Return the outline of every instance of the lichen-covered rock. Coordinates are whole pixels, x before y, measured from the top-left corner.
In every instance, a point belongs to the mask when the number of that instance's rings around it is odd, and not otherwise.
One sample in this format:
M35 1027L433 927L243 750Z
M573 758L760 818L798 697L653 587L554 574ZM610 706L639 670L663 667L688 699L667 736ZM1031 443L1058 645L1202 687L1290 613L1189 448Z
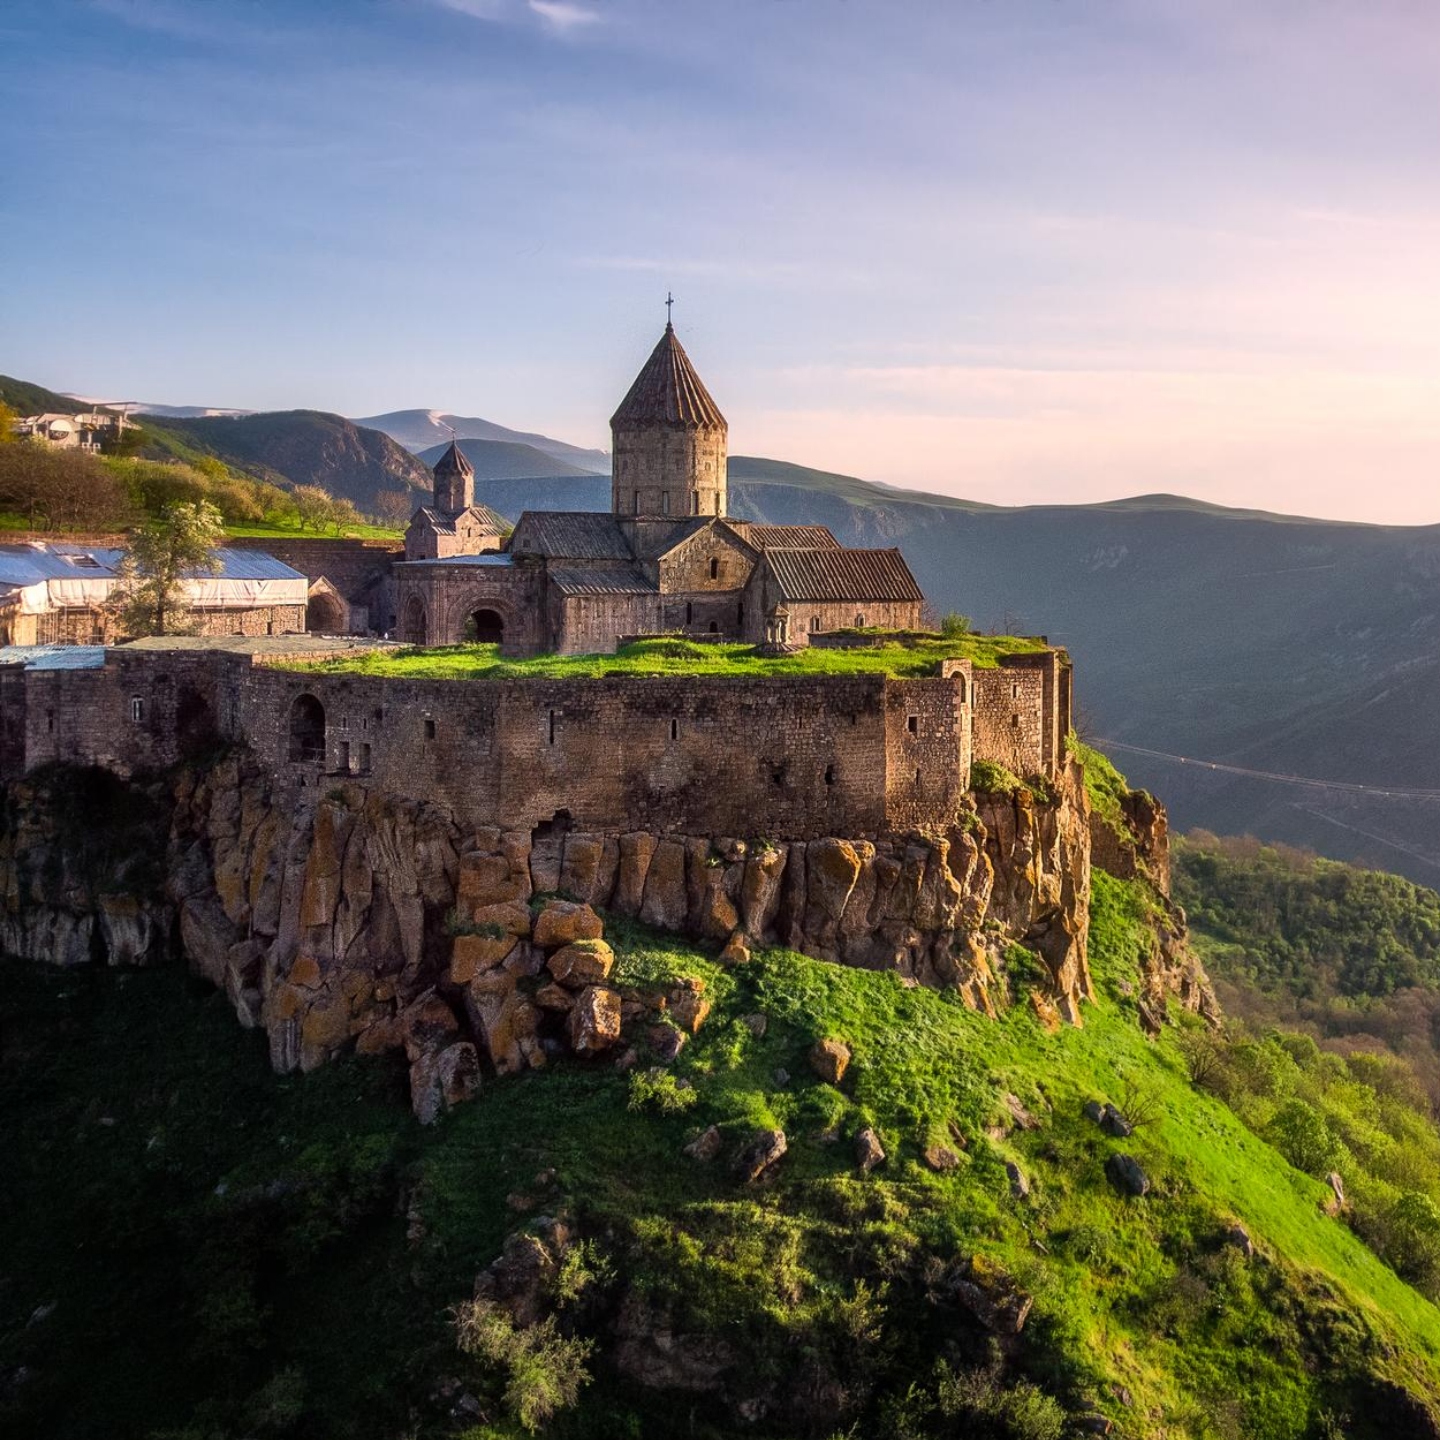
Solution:
M813 1071L823 1081L831 1085L839 1085L850 1063L851 1053L849 1046L842 1041L834 1038L824 1038L814 1045L809 1054L809 1062Z
M1033 1305L1033 1300L1005 1270L984 1257L976 1255L952 1278L951 1285L958 1300L967 1307L986 1328L998 1334L1012 1336L1020 1333Z
M574 989L599 984L608 978L615 964L615 956L609 944L600 939L585 939L570 943L550 956L545 964L558 984Z
M683 843L673 840L665 840L656 845L650 858L644 884L644 896L638 912L641 920L658 928L680 931L685 927L689 909L685 872L686 849Z
M616 1044L621 1036L621 1006L618 992L607 987L592 985L579 994L566 1019L567 1036L572 1050L578 1055L586 1057L601 1053Z
M668 1000L668 1014L673 1023L688 1034L693 1035L697 1033L710 1013L712 1003L703 995L704 981L693 978L682 982L671 993Z
M470 1099L478 1090L480 1083L479 1061L475 1048L470 1042L461 1041L435 1052L426 1052L415 1059L410 1066L410 1085L412 1110L422 1124L432 1124L441 1112Z
M684 1153L691 1158L703 1162L708 1162L716 1158L720 1152L723 1144L721 1133L716 1125L711 1125L684 1147Z
M599 939L603 933L603 923L590 905L557 900L548 901L534 921L533 934L534 943L542 948L551 949L570 945L577 941Z
M474 910L472 918L477 932L481 934L489 932L497 936L506 934L516 937L530 937L532 928L532 917L528 906L518 901L508 901L495 904L480 906Z
M505 933L498 936L470 934L457 935L452 944L450 979L455 985L466 985L479 974L503 963L514 951L518 942L516 933Z

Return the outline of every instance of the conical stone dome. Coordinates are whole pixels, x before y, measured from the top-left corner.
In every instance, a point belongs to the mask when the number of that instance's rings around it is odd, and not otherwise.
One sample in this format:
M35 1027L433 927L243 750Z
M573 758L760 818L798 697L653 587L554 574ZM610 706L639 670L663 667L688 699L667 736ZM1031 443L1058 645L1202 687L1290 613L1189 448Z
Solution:
M700 378L671 325L667 324L663 335L612 418L611 427L658 425L700 428L727 428L727 423Z
M725 515L727 503L727 423L669 324L612 418L612 508L616 514L644 517L713 517Z

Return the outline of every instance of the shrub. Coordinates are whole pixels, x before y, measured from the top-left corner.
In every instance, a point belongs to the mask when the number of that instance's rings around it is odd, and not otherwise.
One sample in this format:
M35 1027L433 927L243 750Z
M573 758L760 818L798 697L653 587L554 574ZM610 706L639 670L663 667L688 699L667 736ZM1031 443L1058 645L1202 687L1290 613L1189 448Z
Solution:
M970 617L954 612L949 612L943 618L940 624L940 634L946 638L955 638L972 633L973 629L973 623Z
M699 1096L689 1082L677 1080L669 1071L656 1067L643 1071L635 1071L630 1075L628 1108L633 1111L651 1109L667 1115L685 1113L698 1102Z
M969 788L973 791L996 794L1011 794L1023 787L1022 782L1016 775L1004 766L987 760L976 760L972 763Z
M553 1316L527 1328L517 1328L510 1316L494 1302L478 1300L459 1305L454 1313L455 1336L460 1350L505 1373L504 1404L514 1419L527 1430L534 1433L561 1409L572 1407L590 1376L584 1365L593 1350L592 1340L561 1335Z

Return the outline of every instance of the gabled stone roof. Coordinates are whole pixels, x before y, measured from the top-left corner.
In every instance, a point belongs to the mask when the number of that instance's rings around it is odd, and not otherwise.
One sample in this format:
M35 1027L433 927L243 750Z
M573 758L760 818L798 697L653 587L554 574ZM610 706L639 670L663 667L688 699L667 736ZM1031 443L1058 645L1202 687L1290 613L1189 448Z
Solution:
M728 519L726 523L754 548L762 550L770 548L811 548L840 549L840 543L827 527L819 525L774 525Z
M437 475L444 473L455 473L474 476L474 467L453 439L448 448L438 459L433 467L433 473Z
M586 560L607 559L632 560L632 552L615 516L602 512L560 512L526 511L521 516L508 547L512 554L532 554L563 559Z
M593 568L573 566L555 566L548 569L548 577L551 583L561 594L566 596L632 594L655 594L659 588L633 567Z
M476 504L457 515L447 515L430 506L418 507L410 522L412 526L417 524L439 533L454 534L456 529L456 521L464 515L476 516L485 528L497 535L503 535L509 527L504 517L491 508L482 504Z
M762 554L782 596L788 600L835 601L923 601L924 596L898 549L809 548L767 548Z
M667 324L664 334L611 419L612 427L655 425L700 429L727 429L727 423L703 384L675 334L673 326Z

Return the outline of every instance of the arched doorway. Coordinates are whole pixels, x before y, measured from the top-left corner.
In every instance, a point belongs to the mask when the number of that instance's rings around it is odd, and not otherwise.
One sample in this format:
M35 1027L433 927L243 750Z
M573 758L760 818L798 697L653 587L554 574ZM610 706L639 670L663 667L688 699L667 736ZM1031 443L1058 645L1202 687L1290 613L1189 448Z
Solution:
M402 609L399 639L406 644L421 645L426 644L427 620L425 604L419 596L411 595L406 600Z
M346 630L346 618L342 605L335 596L324 591L315 591L310 596L307 604L306 619L307 630L313 633L340 634Z
M467 643L488 644L503 644L504 619L497 611L487 608L481 608L471 613L466 621L463 632L463 638Z
M324 707L314 695L300 694L291 705L289 724L289 757L291 761L305 763L323 763L326 751Z

